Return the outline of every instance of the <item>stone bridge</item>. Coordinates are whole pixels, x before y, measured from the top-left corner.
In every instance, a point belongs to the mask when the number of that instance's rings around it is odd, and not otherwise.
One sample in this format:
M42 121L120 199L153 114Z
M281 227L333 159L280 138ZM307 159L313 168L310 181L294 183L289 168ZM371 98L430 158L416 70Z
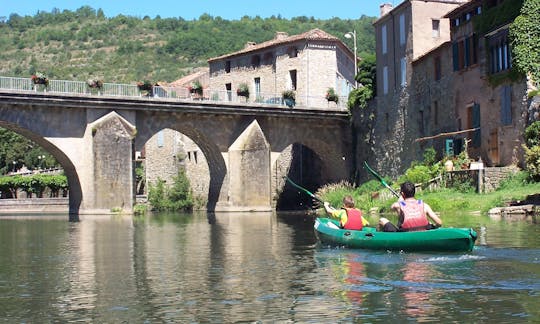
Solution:
M271 210L284 190L283 176L295 169L294 179L311 190L320 185L349 178L352 167L351 130L347 112L331 110L292 109L259 105L202 101L154 100L150 98L128 98L58 94L13 92L0 90L0 126L14 131L34 141L52 154L63 167L70 187L69 204L70 214L107 214L118 208L129 214L135 202L134 157L151 137L163 129L172 129L189 137L202 151L208 164L209 178L207 210ZM279 155L294 143L312 151L313 160L295 162L278 172L276 168Z

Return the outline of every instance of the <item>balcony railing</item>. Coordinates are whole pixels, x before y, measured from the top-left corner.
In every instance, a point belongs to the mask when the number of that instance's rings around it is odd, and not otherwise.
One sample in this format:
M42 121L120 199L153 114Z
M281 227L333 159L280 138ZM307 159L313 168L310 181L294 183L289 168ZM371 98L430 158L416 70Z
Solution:
M194 101L199 100L203 101L224 102L228 102L252 106L256 105L286 108L313 109L336 110L347 110L346 104L347 100L346 96L339 97L338 103L332 102L328 102L324 96L297 96L295 101L285 100L278 93L259 93L252 95L248 98L237 95L236 91L229 91L208 89L204 89L202 94L192 93L185 87L174 87L154 86L151 91L142 91L135 85L126 84L104 83L101 88L90 88L85 81L53 80L49 80L48 85L40 84L34 84L31 78L0 77L0 89L21 92L33 92L76 95L87 96L102 96L123 97L127 98L140 97L146 98L150 100L157 100Z

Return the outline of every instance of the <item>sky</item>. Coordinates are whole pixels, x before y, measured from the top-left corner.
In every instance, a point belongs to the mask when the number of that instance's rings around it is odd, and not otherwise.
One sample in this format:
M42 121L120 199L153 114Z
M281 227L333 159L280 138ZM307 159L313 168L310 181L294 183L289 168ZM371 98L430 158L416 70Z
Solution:
M219 16L227 20L237 20L246 15L252 17L259 16L263 18L280 15L284 18L289 19L293 17L304 16L320 19L329 19L335 17L342 19L358 19L363 15L375 17L379 17L379 6L383 3L399 4L402 0L262 0L176 0L146 1L138 0L95 0L91 1L83 0L0 0L0 17L8 17L13 13L23 16L33 16L39 11L50 12L54 8L73 11L83 6L87 5L95 9L101 8L107 17L112 17L120 14L142 18L146 15L153 19L158 15L163 18L174 17L181 17L187 20L198 19L204 12L215 17Z

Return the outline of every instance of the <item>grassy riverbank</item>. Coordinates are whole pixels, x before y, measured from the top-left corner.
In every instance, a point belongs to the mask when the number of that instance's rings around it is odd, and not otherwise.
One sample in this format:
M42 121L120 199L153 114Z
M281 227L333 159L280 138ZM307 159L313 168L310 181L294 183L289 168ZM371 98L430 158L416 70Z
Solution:
M503 207L514 201L523 201L527 196L540 193L540 182L528 182L523 174L519 174L503 182L496 191L482 194L477 193L472 190L467 190L451 188L445 188L435 191L430 192L425 190L417 192L416 197L425 201L437 212L472 212L479 211L484 213L495 207ZM357 188L343 183L326 186L316 193L324 200L330 202L332 206L338 207L342 205L341 200L344 195L352 195L356 202L357 207L366 212L373 208L377 208L379 212L388 212L390 206L396 199L388 189L383 188L379 182L375 181L371 181ZM398 186L394 185L396 192Z

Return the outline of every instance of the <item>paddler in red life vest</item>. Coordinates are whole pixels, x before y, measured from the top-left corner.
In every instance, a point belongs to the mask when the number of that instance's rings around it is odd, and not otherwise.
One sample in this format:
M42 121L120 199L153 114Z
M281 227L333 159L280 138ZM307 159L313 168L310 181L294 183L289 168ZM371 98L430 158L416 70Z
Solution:
M340 222L340 226L345 229L352 230L362 230L363 226L368 226L369 222L362 217L362 212L358 209L354 207L354 202L353 198L349 194L343 198L343 205L342 209L336 209L330 206L329 202L324 202L324 206L326 211L332 218L337 218Z
M421 231L436 228L442 226L442 221L433 211L429 205L421 200L415 199L415 185L410 182L406 182L401 185L401 198L390 207L397 212L399 217L398 226L399 231ZM435 223L436 224L430 224L429 219Z

